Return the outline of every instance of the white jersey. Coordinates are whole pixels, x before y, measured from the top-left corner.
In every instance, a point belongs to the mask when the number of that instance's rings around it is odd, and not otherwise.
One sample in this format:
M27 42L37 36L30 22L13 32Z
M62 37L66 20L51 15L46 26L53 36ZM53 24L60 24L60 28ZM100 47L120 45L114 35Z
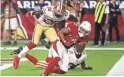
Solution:
M54 7L52 6L46 6L42 8L43 14L39 19L38 21L39 21L42 26L53 26L55 22L57 22L68 18L70 14L70 12L66 10L62 17L57 18L55 15L54 11Z
M75 47L74 46L68 49L69 60L69 63L71 63L75 65L78 65L82 63L87 57L87 55L85 51L84 50L79 58L76 57L77 52Z
M56 47L58 51L58 52L55 51L52 44L51 48L49 50L48 57L52 58L55 57L59 57L60 58L60 62L59 60L58 64L61 70L66 71L68 71L68 68L70 68L70 64L69 66L70 63L76 65L74 66L81 64L87 57L87 55L85 51L84 50L80 58L77 58L75 54L75 50L77 52L75 48L73 47L75 46L73 46L67 50L60 41L57 41L56 46L58 47Z

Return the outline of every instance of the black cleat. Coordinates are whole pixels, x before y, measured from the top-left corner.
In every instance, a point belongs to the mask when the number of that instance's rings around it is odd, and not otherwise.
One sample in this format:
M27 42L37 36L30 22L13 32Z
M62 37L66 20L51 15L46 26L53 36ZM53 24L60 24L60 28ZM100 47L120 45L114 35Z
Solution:
M50 49L50 45L51 46L48 42L43 39L40 40L41 44L42 44L48 49Z
M15 54L19 54L23 49L22 47L17 48L19 49L14 50L11 54L11 55Z
M3 44L5 45L11 45L11 43L12 42L8 41Z
M13 45L17 45L17 41L14 41Z

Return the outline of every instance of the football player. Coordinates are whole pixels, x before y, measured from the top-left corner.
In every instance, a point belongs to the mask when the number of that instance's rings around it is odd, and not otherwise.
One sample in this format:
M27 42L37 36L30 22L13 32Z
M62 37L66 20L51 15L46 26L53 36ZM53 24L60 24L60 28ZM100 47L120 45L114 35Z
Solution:
M86 21L82 22L82 24L78 26L73 22L71 21L69 21L67 25L66 23L66 27L59 31L58 36L59 36L59 40L55 41L52 45L50 49L51 54L52 56L52 60L51 57L47 57L47 60L46 60L48 63L48 65L47 65L43 74L43 76L47 76L51 73L56 73L63 74L67 72L68 70L69 59L68 52L67 52L69 48L75 45L77 49L76 50L80 53L82 52L85 47L85 43L88 42L88 36L91 30L91 25L90 23ZM83 46L84 48L81 47Z
M69 67L69 69L72 69L78 65L81 64L82 69L92 69L92 67L87 67L84 61L86 59L87 55L84 51L85 45L88 40L88 36L91 30L91 26L89 22L85 21L78 27L74 22L70 21L69 21L65 28L61 29L59 33L60 39L59 41L55 41L52 46L49 50L49 53L47 59L46 57L46 62L40 61L39 61L34 57L29 54L27 54L24 56L35 65L38 67L46 68L46 69L43 75L49 75L50 73L54 73L63 74L67 72ZM19 51L20 51L24 48L19 48L21 49L16 50L16 54L18 50ZM62 40L64 41L66 42L62 42Z
M55 30L53 26L55 22L60 21L69 17L69 11L65 10L65 9L64 5L60 2L61 3L58 3L54 6L47 6L42 8L41 12L43 12L43 14L38 20L35 26L35 28L33 34L32 41L26 45L18 55L14 57L14 62L13 64L15 69L17 69L19 65L20 58L24 55L30 50L34 48L38 45L40 38L43 32L45 35L50 41L51 42L53 43L57 38L57 35ZM33 15L35 13L34 11Z

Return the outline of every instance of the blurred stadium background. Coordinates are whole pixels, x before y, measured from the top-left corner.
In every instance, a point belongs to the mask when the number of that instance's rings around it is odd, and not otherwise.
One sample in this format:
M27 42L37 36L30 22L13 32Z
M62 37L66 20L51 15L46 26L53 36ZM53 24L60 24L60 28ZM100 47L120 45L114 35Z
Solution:
M88 54L88 57L86 61L87 65L89 65L93 67L93 70L89 71L90 70L82 70L80 67L80 66L76 68L73 70L71 70L67 73L62 75L58 74L52 74L52 76L103 76L107 75L107 74L119 60L122 57L124 57L123 54L124 56L124 0L117 0L117 4L118 4L121 11L120 12L118 16L118 23L120 34L120 42L118 43L115 42L111 43L108 42L108 38L106 38L106 42L107 41L104 47L92 47L92 41L94 37L94 9L96 4L96 0L85 0L85 4L83 9L84 9L85 14L82 20L82 21L85 20L89 21L92 25L92 30L90 34L90 39L91 41L87 44L86 48L86 50ZM21 46L23 46L28 42L31 37L29 36L28 35L33 32L27 31L29 32L25 33L23 32L21 26L17 28L18 34L18 45L16 46L9 45L9 46L2 45L2 41L1 44L0 50L1 54L1 65L0 63L1 71L1 76L39 76L42 72L43 74L44 69L38 68L37 68L27 60L23 62L23 61L21 62L18 70L16 70L12 67L13 57L15 57L9 54L12 52L13 48L15 49ZM38 1L36 0L19 0L18 3L18 4L20 8L24 8L29 10L33 10L33 9L35 5ZM30 52L30 53L40 60L45 60L45 58L47 54L47 50L45 49L41 49L42 50L36 49L35 49ZM10 64L10 67L2 70L3 67L1 67L7 64ZM113 36L114 40L116 39L116 35L115 34L114 36L115 32L113 28ZM50 1L48 0L44 1L50 5L51 5ZM2 59L9 59L9 61L2 61ZM0 30L1 34L0 36L2 39L2 30ZM109 5L110 0L106 0L106 1ZM1 16L3 12L3 11L2 7L1 10ZM123 68L124 68L124 66L119 66ZM124 65L124 61L123 59L123 63ZM33 26L28 27L29 28ZM41 48L43 47L44 48L43 45ZM87 49L87 48L91 48L89 49ZM123 72L124 70L124 69L122 70ZM13 39L13 34L12 37ZM26 20L25 18L24 20ZM7 67L6 65L5 67Z

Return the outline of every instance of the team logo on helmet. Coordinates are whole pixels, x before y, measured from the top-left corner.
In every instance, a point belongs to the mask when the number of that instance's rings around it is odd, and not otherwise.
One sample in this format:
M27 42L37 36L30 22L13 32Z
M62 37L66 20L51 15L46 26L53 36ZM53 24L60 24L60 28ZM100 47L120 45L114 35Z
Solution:
M88 36L91 31L91 25L88 21L84 21L79 25L78 29L78 33L80 37L83 37Z
M57 2L54 8L54 14L56 15L53 15L57 18L59 18L63 16L65 11L65 7L62 2Z

